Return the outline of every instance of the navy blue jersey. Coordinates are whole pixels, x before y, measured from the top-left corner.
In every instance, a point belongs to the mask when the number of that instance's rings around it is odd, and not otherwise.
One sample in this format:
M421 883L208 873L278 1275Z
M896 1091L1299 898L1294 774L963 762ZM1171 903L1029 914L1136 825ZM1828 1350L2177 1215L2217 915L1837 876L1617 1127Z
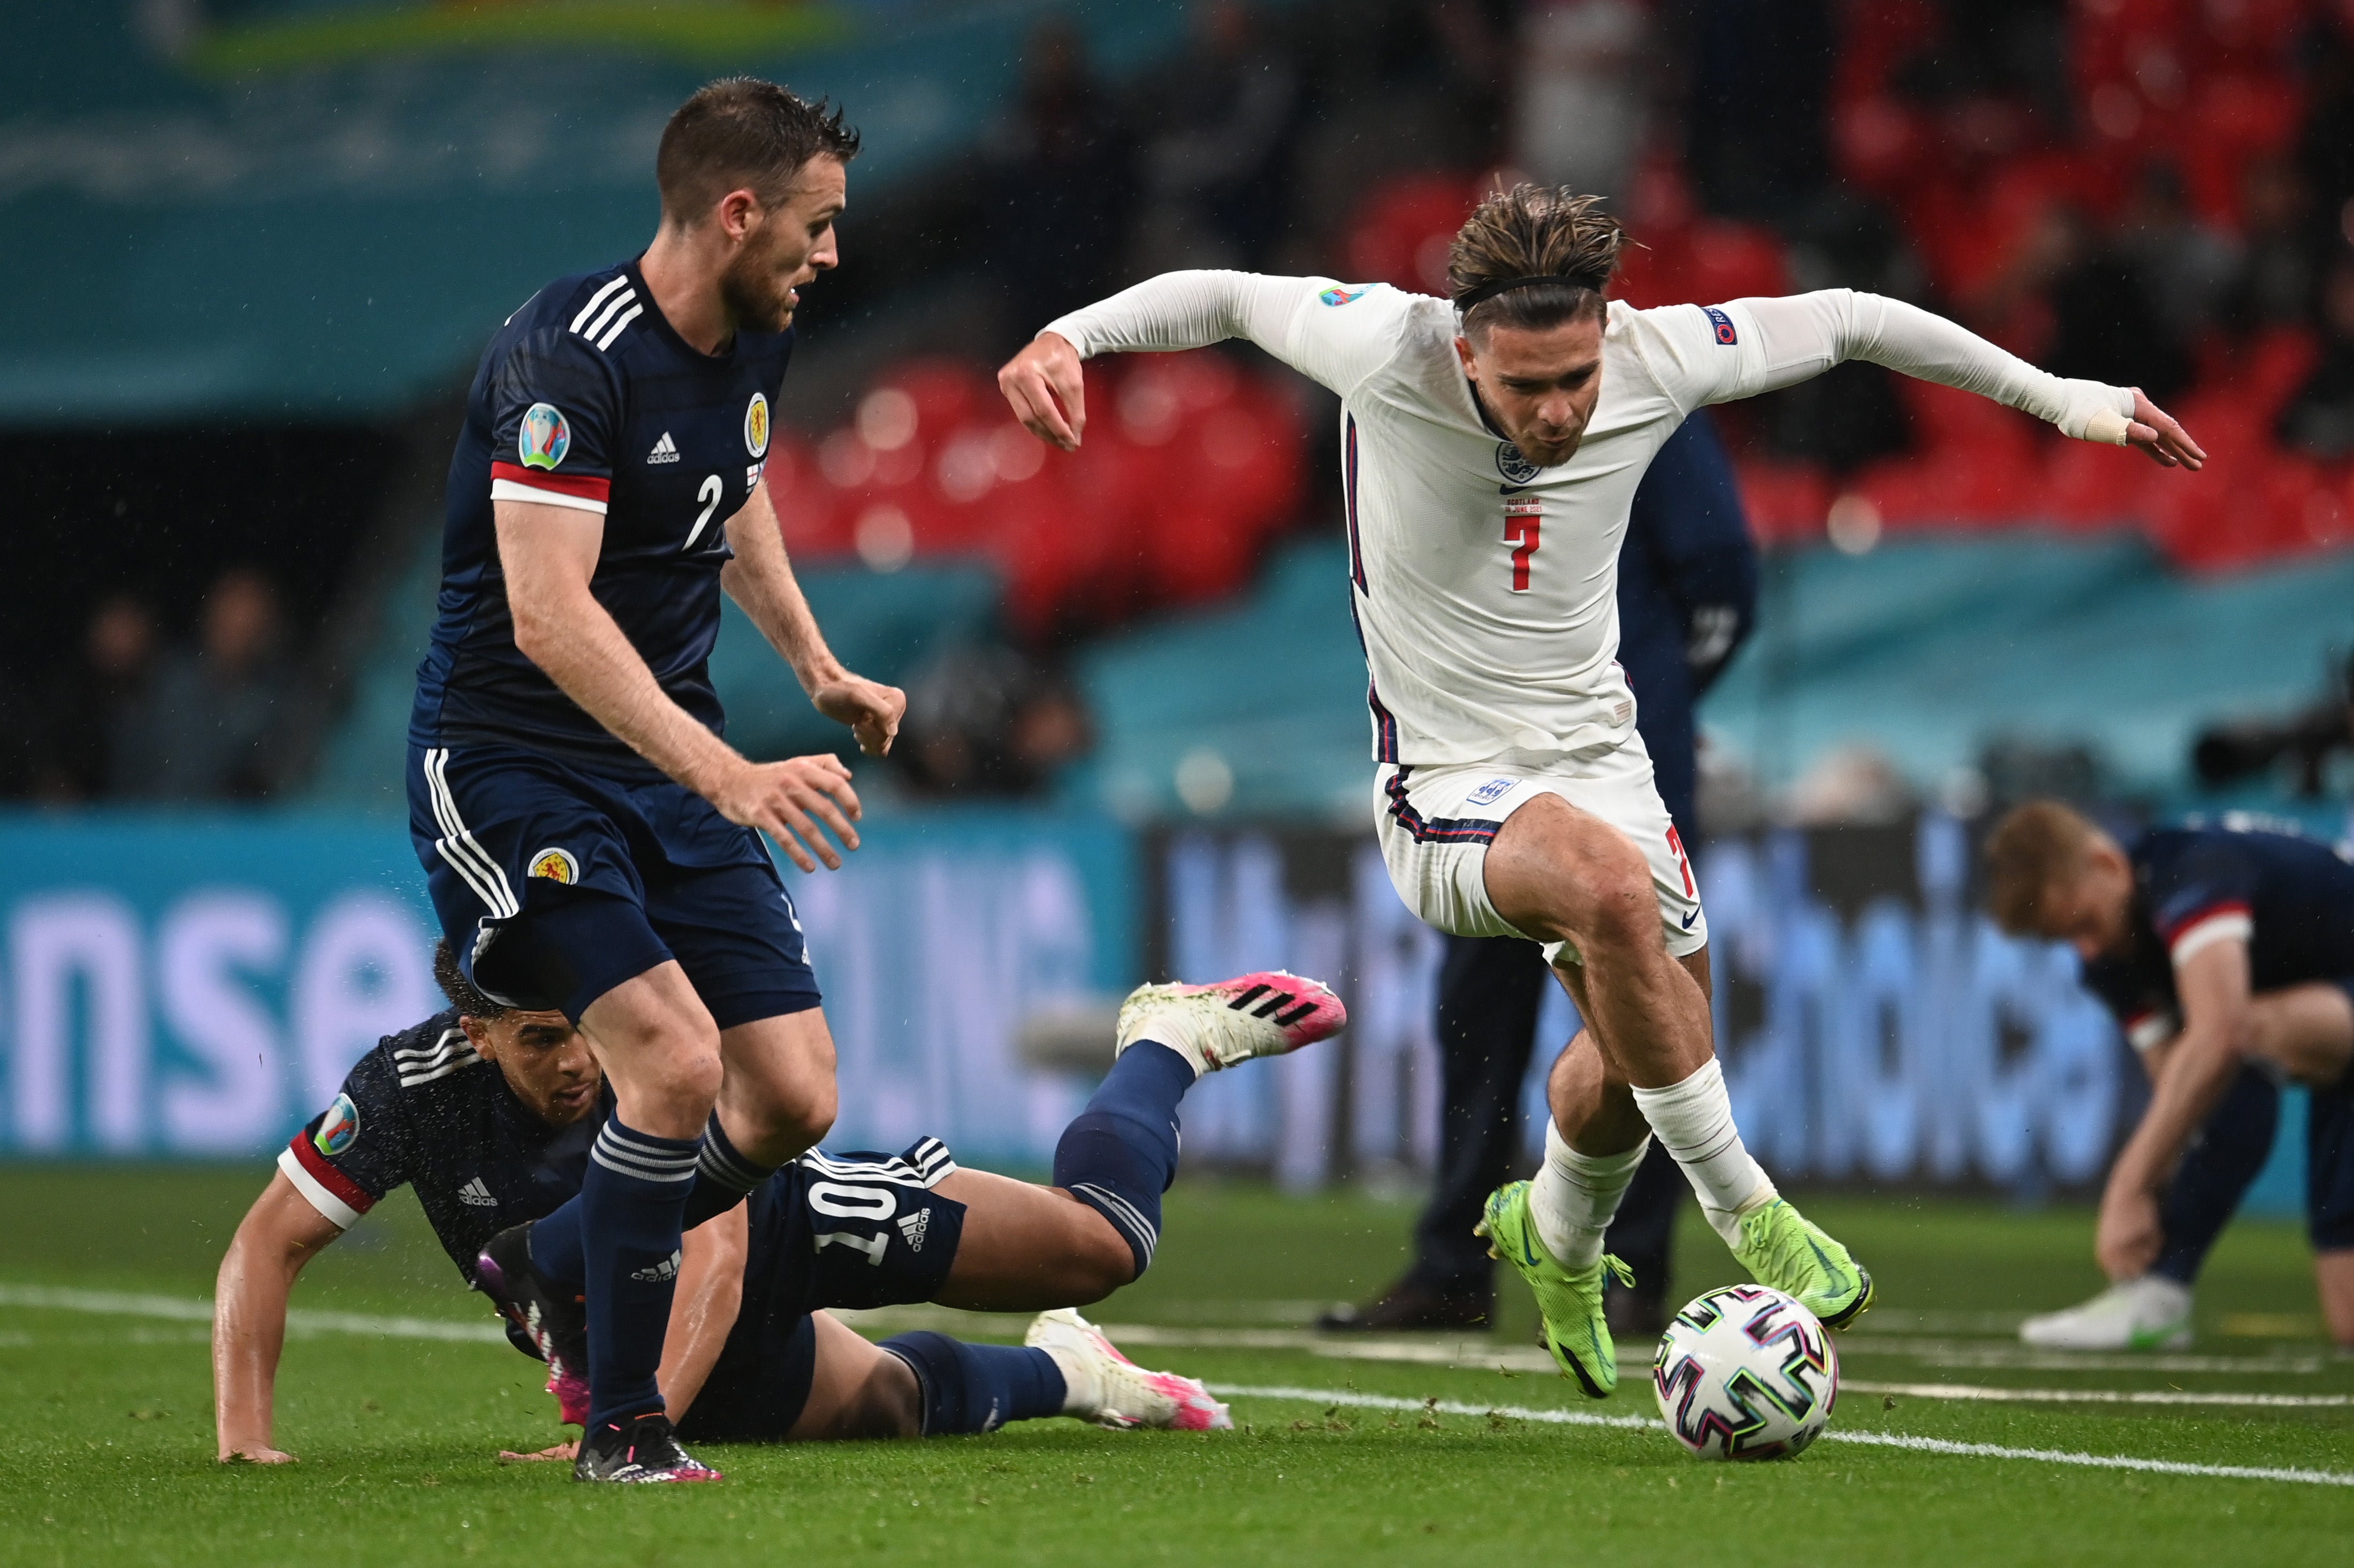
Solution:
M2216 939L2240 938L2248 943L2252 989L2258 993L2311 981L2342 981L2354 975L2354 864L2327 845L2286 832L2205 827L2147 831L2128 850L2136 884L2126 949L2086 964L2084 981L2108 1005L2140 1046L2156 1044L2180 1027L2174 967Z
M323 1215L346 1228L404 1182L412 1186L429 1224L470 1285L481 1245L504 1228L546 1216L578 1191L605 1107L567 1128L545 1123L513 1093L501 1069L474 1052L451 1010L382 1042L355 1063L333 1103L298 1132L279 1159L279 1167Z
M1686 842L1697 842L1695 705L1746 638L1755 617L1759 564L1732 467L1705 410L1696 412L1660 447L1636 492L1618 561L1619 661L1637 702L1637 726L1653 762L1658 789Z
M723 526L758 485L769 440L771 413L795 334L740 331L721 353L704 355L677 336L631 262L549 284L506 322L482 355L449 476L439 613L429 652L419 667L410 739L427 748L489 740L521 746L599 770L640 777L653 769L571 700L516 648L493 525L493 501L510 498L601 514L605 530L590 590L636 648L665 694L717 734L725 720L705 668L720 623L720 569L732 556Z

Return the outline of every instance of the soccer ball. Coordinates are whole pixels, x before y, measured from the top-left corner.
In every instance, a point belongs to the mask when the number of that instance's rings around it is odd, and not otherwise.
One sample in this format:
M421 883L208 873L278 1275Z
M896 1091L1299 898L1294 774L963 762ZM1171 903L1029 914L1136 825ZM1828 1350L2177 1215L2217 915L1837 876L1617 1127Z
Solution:
M1702 1458L1746 1460L1794 1457L1808 1446L1824 1428L1836 1400L1839 1380L1838 1357L1820 1321L1797 1299L1762 1285L1737 1285L1712 1290L1692 1300L1678 1314L1660 1341L1654 1362L1654 1390L1670 1434Z

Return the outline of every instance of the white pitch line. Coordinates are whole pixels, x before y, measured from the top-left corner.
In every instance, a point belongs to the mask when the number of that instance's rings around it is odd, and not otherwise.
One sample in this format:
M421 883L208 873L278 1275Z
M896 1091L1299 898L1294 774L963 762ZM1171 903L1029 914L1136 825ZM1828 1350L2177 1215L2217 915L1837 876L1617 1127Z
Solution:
M2091 1403L2152 1405L2191 1405L2278 1408L2339 1408L2354 1406L2354 1394L2304 1395L2203 1391L2135 1391L2020 1388L1946 1383L1903 1383L1841 1379L1841 1389L1863 1393L1950 1400L2035 1403Z
M2068 1466L2215 1478L2250 1479L2354 1488L2354 1474L2293 1467L2221 1466L2119 1456L1959 1442L1900 1434L1833 1429L1824 1431L1818 1441L1840 1442L1959 1457L2016 1459ZM1284 1386L1259 1387L1213 1383L1209 1391L1221 1396L1267 1399L1351 1407L1502 1417L1557 1425L1666 1432L1663 1422L1637 1416L1611 1416L1553 1408L1487 1405Z
M0 1307L210 1323L214 1304L207 1298L0 1284ZM506 1343L505 1333L495 1324L289 1308L286 1318L288 1330L297 1334L334 1334L460 1342Z

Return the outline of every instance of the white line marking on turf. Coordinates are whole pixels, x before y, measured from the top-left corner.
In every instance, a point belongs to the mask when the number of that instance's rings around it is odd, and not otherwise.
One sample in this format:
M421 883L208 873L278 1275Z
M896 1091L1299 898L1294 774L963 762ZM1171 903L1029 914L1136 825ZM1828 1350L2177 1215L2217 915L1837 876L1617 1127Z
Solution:
M207 1322L213 1319L213 1304L207 1298L29 1286L0 1285L0 1307ZM286 1317L288 1331L298 1334L326 1333L459 1342L507 1342L504 1330L493 1324L290 1308Z
M2288 1408L2338 1408L2354 1406L2354 1394L2304 1395L2207 1391L2135 1391L2019 1388L1946 1383L1903 1383L1842 1379L1841 1388L1861 1393L1905 1395L1930 1399L2036 1403L2096 1403L2160 1405L2200 1405Z
M2069 1466L2218 1478L2253 1479L2354 1488L2354 1473L2285 1467L2221 1466L2117 1456L1960 1442L1900 1434L1827 1429L1818 1441L1840 1442L1960 1457L2017 1459ZM1341 1406L1486 1416L1490 1414L1554 1425L1665 1432L1663 1422L1637 1416L1610 1416L1555 1408L1489 1405L1284 1386L1249 1386L1212 1383L1209 1391L1225 1397L1257 1398Z

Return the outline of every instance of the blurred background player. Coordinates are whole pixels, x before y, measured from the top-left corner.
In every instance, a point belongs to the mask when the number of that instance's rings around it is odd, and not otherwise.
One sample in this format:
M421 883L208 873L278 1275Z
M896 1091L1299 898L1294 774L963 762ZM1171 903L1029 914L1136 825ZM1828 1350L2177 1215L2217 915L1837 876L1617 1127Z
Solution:
M482 355L450 477L440 618L418 678L408 774L411 832L445 934L470 981L490 997L561 1013L586 1033L618 1099L591 1151L578 1195L538 1233L559 1271L586 1280L591 1414L575 1473L584 1480L705 1476L671 1437L655 1381L683 1229L726 1209L823 1134L834 1117L833 1054L791 903L760 836L764 831L805 871L841 863L818 825L854 850L859 806L845 767L830 756L756 765L728 746L707 669L725 588L787 662L819 711L851 726L868 753L886 750L905 704L901 693L849 673L828 650L790 570L761 479L800 288L836 263L833 227L858 140L840 116L767 82L732 78L700 90L667 122L656 158L663 222L639 259L549 284L509 318Z
M2200 827L2151 829L2126 846L2083 815L2053 800L2019 806L1998 824L1987 845L1990 911L2005 930L2072 943L2084 960L2085 983L2115 1014L2151 1076L2151 1101L2111 1168L2102 1202L2094 1253L2113 1288L2076 1309L2030 1321L2023 1332L2032 1342L2069 1349L2175 1348L2191 1339L2191 1287L2205 1254L2269 1154L2282 1080L2309 1087L2306 1215L2320 1298L2330 1333L2341 1347L2354 1348L2354 863L2319 842L2279 832Z
M1196 1381L1136 1368L1070 1308L1100 1299L1142 1275L1158 1244L1161 1198L1177 1171L1179 1101L1202 1074L1327 1039L1346 1022L1341 1002L1320 983L1268 972L1208 986L1142 986L1122 1009L1111 1072L1060 1139L1052 1188L960 1168L940 1140L925 1138L899 1155L811 1152L767 1179L750 1200L687 1234L658 1380L668 1417L692 1437L735 1441L958 1434L991 1430L1007 1421L1070 1414L1108 1425L1205 1429L1229 1423ZM540 1223L578 1189L614 1099L583 1034L558 1011L508 1008L467 983L445 942L435 965L452 1007L381 1043L353 1068L334 1103L294 1135L218 1269L213 1350L219 1458L278 1464L293 1458L272 1443L274 1390L291 1289L303 1267L387 1195L408 1184L464 1280L489 1285L499 1237ZM823 1311L928 1301L976 1311L1045 1310L1023 1349L966 1343L924 1330L874 1345ZM563 1358L578 1352L577 1312L549 1376L567 1421L581 1421L585 1391ZM536 1359L535 1337L511 1327L510 1338ZM632 1480L685 1479L654 1465Z
M1636 726L1652 759L1657 786L1684 843L1698 843L1696 704L1745 640L1755 617L1758 564L1732 469L1708 414L1696 412L1661 447L1636 492L1618 565L1619 661L1637 702ZM1493 1259L1474 1234L1486 1196L1508 1180L1522 1147L1521 1097L1549 974L1540 947L1522 938L1444 936L1435 1028L1443 1070L1439 1142L1433 1194L1415 1230L1416 1260L1406 1275L1368 1308L1329 1313L1320 1327L1373 1330L1475 1327L1488 1323L1493 1308ZM1637 1171L1604 1244L1630 1266L1636 1284L1607 1283L1605 1298L1614 1333L1656 1334L1665 1326L1675 1213L1685 1189L1671 1157L1656 1143Z
M1101 352L1183 349L1245 336L1340 395L1352 610L1368 661L1384 857L1406 906L1442 932L1542 940L1585 1024L1552 1073L1546 1160L1536 1180L1495 1192L1480 1228L1534 1288L1555 1362L1595 1398L1614 1390L1618 1370L1603 1306L1604 1236L1654 1131L1685 1171L1712 1224L1752 1274L1840 1327L1870 1306L1872 1280L1839 1244L1787 1204L1743 1144L1712 1044L1705 928L1696 885L1633 721L1634 699L1616 662L1615 567L1635 489L1654 453L1694 409L1798 383L1848 359L1864 359L2032 411L2073 437L2139 447L2167 467L2204 461L2181 428L2137 390L2052 377L1958 327L1901 302L1847 290L1639 311L1605 299L1626 235L1592 196L1525 185L1485 198L1455 238L1444 301L1388 288L1225 271L1170 272L1053 323L1000 371L1000 387L1027 429L1069 451L1085 429L1082 360Z

